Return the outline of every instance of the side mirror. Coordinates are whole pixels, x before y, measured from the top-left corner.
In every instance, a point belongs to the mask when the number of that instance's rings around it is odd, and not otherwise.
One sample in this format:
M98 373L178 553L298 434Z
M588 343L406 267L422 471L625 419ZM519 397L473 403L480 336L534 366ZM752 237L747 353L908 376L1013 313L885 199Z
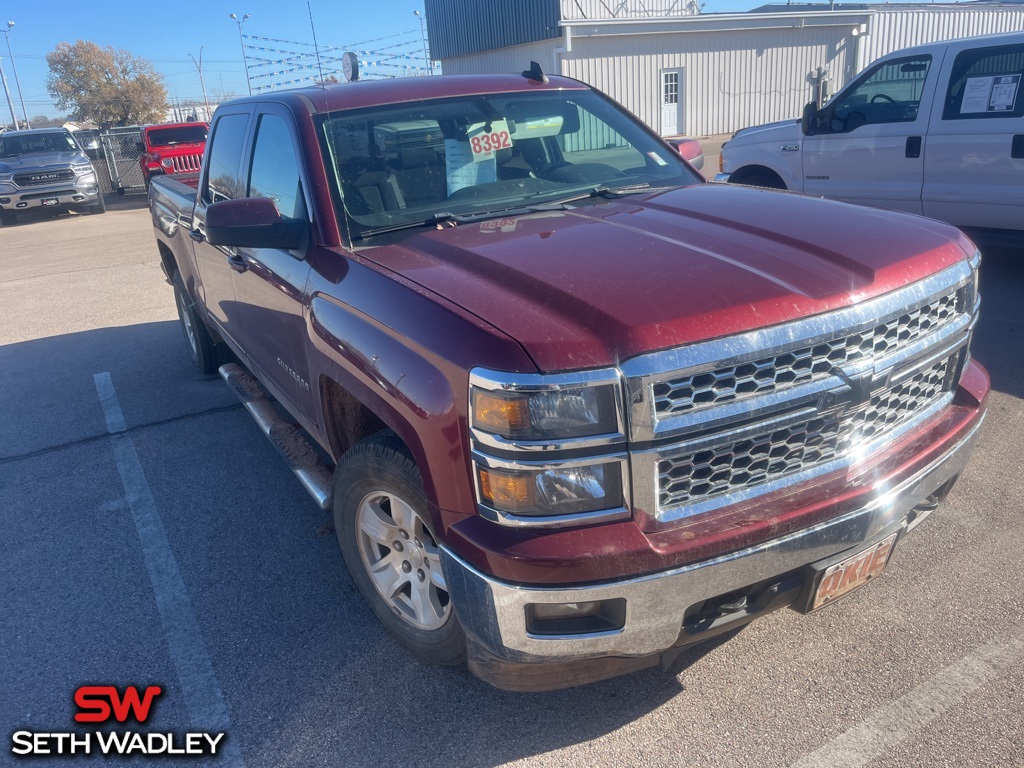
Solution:
M295 250L303 248L308 236L309 224L304 221L282 218L273 200L266 198L241 198L243 199L226 200L211 204L206 211L206 238L210 245L249 248L275 248L287 250Z
M147 151L144 142L140 141L136 143L136 148L141 154L145 154Z
M817 127L819 112L815 103L811 102L806 104L803 110L801 122L802 133L805 135L814 135Z

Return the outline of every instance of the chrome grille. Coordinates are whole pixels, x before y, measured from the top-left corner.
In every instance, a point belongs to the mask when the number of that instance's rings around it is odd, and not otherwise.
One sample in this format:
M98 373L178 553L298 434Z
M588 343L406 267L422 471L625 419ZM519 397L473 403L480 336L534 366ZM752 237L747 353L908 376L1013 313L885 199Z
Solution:
M188 155L176 156L172 158L174 172L194 172L200 170L202 154Z
M39 171L16 173L13 177L15 184L21 187L56 183L70 181L75 178L75 174L73 170L69 169L64 169L53 171Z
M652 388L657 417L665 417L746 397L765 394L836 374L841 366L868 357L879 357L896 352L926 335L939 329L958 316L958 292L952 291L918 308L903 313L875 326L834 339L741 364L726 366L692 375L655 383Z
M952 388L951 369L957 359L953 355L897 384L875 392L868 401L844 413L838 410L791 426L769 430L731 443L663 459L658 464L659 506L663 509L678 507L739 491L772 480L783 478L849 455L857 446L883 438L889 432L938 401Z

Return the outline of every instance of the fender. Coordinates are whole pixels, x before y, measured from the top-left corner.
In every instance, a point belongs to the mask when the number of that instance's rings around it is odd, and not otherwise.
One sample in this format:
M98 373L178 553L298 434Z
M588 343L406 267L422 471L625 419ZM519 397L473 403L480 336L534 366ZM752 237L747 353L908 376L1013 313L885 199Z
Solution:
M310 282L330 282L330 294L311 285L308 323L310 338L309 366L311 383L328 376L401 437L421 469L426 497L441 518L440 527L445 530L457 521L476 514L476 502L470 474L467 416L468 371L480 364L503 370L536 370L517 343L453 305L372 266L348 258L332 265L331 280L315 268ZM321 416L321 428L327 430L320 386L315 388L316 406ZM331 444L325 433L319 438L322 446Z

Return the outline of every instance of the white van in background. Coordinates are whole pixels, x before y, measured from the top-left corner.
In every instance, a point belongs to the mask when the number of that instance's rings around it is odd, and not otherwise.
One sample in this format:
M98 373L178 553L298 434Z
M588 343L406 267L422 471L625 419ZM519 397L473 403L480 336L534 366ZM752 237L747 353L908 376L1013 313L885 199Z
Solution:
M921 214L962 227L1024 230L1024 32L939 42L898 51L875 61L820 109L809 103L801 119L740 130L723 148L720 181L777 188Z

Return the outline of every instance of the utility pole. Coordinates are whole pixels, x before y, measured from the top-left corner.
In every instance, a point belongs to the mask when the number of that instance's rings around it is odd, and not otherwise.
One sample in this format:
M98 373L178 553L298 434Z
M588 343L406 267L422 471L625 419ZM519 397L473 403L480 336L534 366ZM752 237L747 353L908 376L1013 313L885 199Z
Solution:
M15 131L20 129L11 97L3 70L2 65L2 57L0 57L0 81L2 81L3 87L11 113L12 121Z
M191 53L189 55L198 70L200 79L206 113L206 121L209 121L211 116L202 70L202 54L203 48L201 45L198 63Z
M429 58L425 28L425 21L424 17L419 10L415 10L414 15L419 19L421 31L422 48L426 71L427 71L428 75L433 75L433 68L431 59Z
M244 42L242 36L242 27L245 21L251 17L250 14L244 14L240 19L236 13L232 13L228 16L237 24L238 28L240 44L242 50L243 60L243 64L245 71L249 96L252 95L251 82L250 83Z
M15 21L7 21L6 28L2 30L7 38L7 46L9 51L11 66L13 71L19 98L22 107L24 118L24 124L26 128L31 128L30 122L24 100L13 52L10 41L9 35L10 31L15 25Z

